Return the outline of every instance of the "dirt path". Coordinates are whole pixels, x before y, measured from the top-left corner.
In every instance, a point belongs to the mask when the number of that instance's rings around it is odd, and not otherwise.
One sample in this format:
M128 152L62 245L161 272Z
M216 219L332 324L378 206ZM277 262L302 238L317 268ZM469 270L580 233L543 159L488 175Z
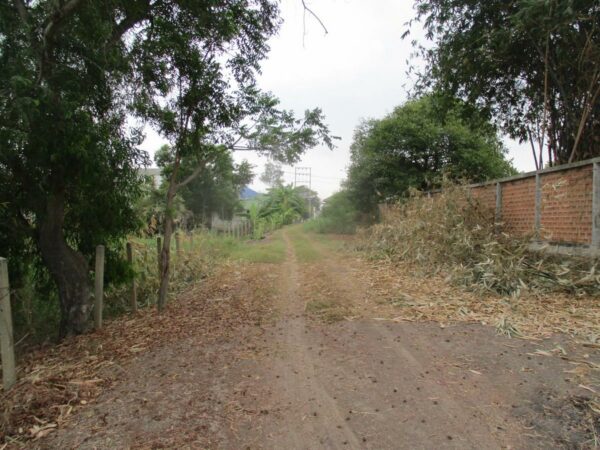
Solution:
M98 399L97 403L41 446L48 448L260 448L287 449L506 448L593 447L581 425L576 403L577 388L564 372L571 366L558 358L532 356L540 343L498 337L491 328L478 325L458 325L445 328L433 323L397 323L379 319L368 272L358 259L334 251L325 243L311 238L297 230L282 232L287 252L284 264L264 264L239 272L231 286L244 302L251 295L250 305L260 305L263 311L226 338L208 344L192 337L144 355L123 370L129 375Z

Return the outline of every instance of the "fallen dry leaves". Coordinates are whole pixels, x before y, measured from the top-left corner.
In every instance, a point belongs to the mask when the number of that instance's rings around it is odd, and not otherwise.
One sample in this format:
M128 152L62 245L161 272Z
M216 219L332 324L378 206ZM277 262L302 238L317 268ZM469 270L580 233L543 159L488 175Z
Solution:
M590 346L597 346L600 338L600 309L597 298L593 296L575 296L562 293L538 293L522 292L519 297L503 296L490 293L476 293L460 287L451 285L442 273L428 274L406 262L394 262L378 261L369 263L369 281L373 297L380 306L388 306L385 310L399 320L418 321L434 321L444 324L455 322L472 322L495 326L501 334L530 338L543 338L555 333L563 333L573 337Z
M19 362L18 383L8 392L0 391L0 441L17 447L26 445L27 441L40 439L64 425L74 411L90 403L105 389L113 384L126 372L127 362L142 353L184 338L193 337L201 344L228 337L241 326L258 323L264 319L267 305L260 302L260 296L248 295L247 290L256 290L256 286L241 286L249 278L266 287L258 267L236 263L225 263L213 276L192 288L170 303L164 314L159 314L152 308L141 309L135 316L127 315L108 322L102 330L67 339L59 345L41 348L26 355Z

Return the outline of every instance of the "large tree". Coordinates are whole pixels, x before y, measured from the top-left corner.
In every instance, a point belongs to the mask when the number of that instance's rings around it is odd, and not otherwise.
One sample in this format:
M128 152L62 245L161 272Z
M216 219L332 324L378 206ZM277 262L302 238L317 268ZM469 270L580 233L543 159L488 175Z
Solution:
M597 0L416 0L417 17L423 24L433 47L428 46L422 51L428 63L422 79L425 87L432 85L484 108L511 137L531 142L536 165L543 168L545 159L549 164L570 162L600 155L600 22L600 7Z
M356 130L351 149L351 161L345 186L358 209L364 213L374 212L378 203L403 196L409 188L430 189L437 186L442 176L476 182L507 175L515 171L504 157L506 151L497 136L494 127L483 119L479 113L458 100L438 95L429 95L418 99L410 100L382 119L364 121Z
M137 226L133 205L139 192L138 167L145 163L145 154L137 146L142 137L140 131L129 129L126 119L130 112L160 124L162 132L175 140L179 149L190 148L204 129L205 121L227 122L238 115L237 104L222 94L229 79L218 74L225 60L235 80L251 79L259 61L267 51L266 39L277 29L278 19L277 2L268 0L60 0L5 0L0 3L0 201L2 254L14 258L30 247L40 255L58 288L62 314L61 335L84 331L92 307L89 262L96 244L116 242ZM184 81L195 70L205 75L192 96L172 98L173 85ZM153 108L156 104L181 106L185 112L192 107L205 114L195 114L192 132L179 133L184 127L176 120L190 116L186 113L173 117L170 108ZM187 74L172 69L189 65Z
M141 19L142 7L145 15L150 9L149 2L131 1L92 2L75 0L63 1L36 1L17 0L0 2L0 203L4 206L0 211L0 235L2 254L16 261L27 252L40 255L58 288L62 316L61 335L83 331L91 308L89 273L89 261L96 244L109 244L137 226L132 205L138 193L137 167L145 161L145 154L136 147L142 135L134 130L130 132L125 122L128 103L127 81L132 72L124 34Z

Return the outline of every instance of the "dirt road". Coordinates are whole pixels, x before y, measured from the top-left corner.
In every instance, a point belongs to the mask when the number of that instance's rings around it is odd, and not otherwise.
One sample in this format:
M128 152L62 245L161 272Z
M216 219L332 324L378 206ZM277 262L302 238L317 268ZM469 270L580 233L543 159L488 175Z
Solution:
M434 323L395 322L379 316L378 303L367 268L359 258L293 228L280 234L286 248L284 263L250 264L229 272L228 291L256 312L249 321L243 321L228 335L208 343L194 336L142 354L125 367L112 388L100 396L90 408L82 410L63 428L39 443L44 448L217 448L328 449L549 448L592 447L578 402L586 397L566 372L573 367L560 358L535 356L541 342L511 339L497 335L492 328L473 324L444 326ZM547 345L559 345L574 354L579 351L558 336ZM215 303L223 298L197 299Z

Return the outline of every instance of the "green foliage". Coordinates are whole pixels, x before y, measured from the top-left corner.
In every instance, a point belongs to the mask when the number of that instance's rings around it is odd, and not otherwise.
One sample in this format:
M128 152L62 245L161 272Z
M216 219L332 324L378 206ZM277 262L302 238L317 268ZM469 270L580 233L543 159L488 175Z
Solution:
M373 216L379 203L404 196L410 188L429 189L439 186L442 174L454 179L462 179L476 182L508 175L514 173L513 166L503 158L506 152L497 136L493 127L475 110L457 100L438 95L428 95L419 99L411 100L396 108L394 112L380 120L365 121L357 128L351 148L351 163L346 184L348 195L361 213Z
M283 171L281 165L270 161L266 163L264 171L260 177L260 181L266 184L271 188L278 187L283 185Z
M319 233L351 234L355 233L358 221L358 212L355 207L348 191L343 190L337 193L325 200L319 217L306 223L306 228L311 231L315 231Z
M261 206L259 213L259 218L270 220L279 226L288 225L307 216L307 207L305 199L301 196L299 190L291 186L272 187L268 192Z
M183 207L175 217L185 218L185 212L192 212L194 224L208 226L213 213L217 213L223 218L229 218L236 212L242 210L239 195L244 186L252 182L254 175L251 165L246 161L236 164L233 160L231 153L223 146L214 146L209 152L205 152L205 162L201 171L188 183L180 189L174 200L176 207L179 199ZM155 157L158 165L162 170L163 179L168 180L173 169L169 159L172 155L169 148L165 146L158 151ZM179 166L180 178L185 178L194 172L196 168L193 158L185 158ZM166 197L167 183L163 182L160 201L163 205ZM179 224L185 226L185 222Z
M341 139L336 136L332 136L328 127L325 123L325 118L321 109L306 110L303 117L297 119L292 111L284 110L278 108L279 101L270 94L253 93L255 101L249 111L248 117L254 117L252 126L242 125L239 130L240 137L245 141L245 146L234 146L233 149L246 150L251 149L277 162L292 164L299 161L301 156L306 150L322 144L331 149L335 148L334 141Z
M140 231L146 235L151 236L159 234L164 224L165 216L167 212L165 202L167 186L164 182L156 188L150 180L145 180L142 189L143 194L136 204L137 213L141 220L140 227ZM183 198L178 194L174 199L170 210L170 214L174 219L175 223L182 228L187 229L189 225L191 213L187 208Z
M529 140L538 144L537 164L542 168L546 144L549 163L562 163L600 155L600 144L596 137L600 132L600 11L597 0L521 0L508 2L503 0L474 1L470 0L416 0L418 16L434 46L421 51L429 63L422 75L422 88L432 86L463 98L472 104L480 106L510 135L523 141Z

